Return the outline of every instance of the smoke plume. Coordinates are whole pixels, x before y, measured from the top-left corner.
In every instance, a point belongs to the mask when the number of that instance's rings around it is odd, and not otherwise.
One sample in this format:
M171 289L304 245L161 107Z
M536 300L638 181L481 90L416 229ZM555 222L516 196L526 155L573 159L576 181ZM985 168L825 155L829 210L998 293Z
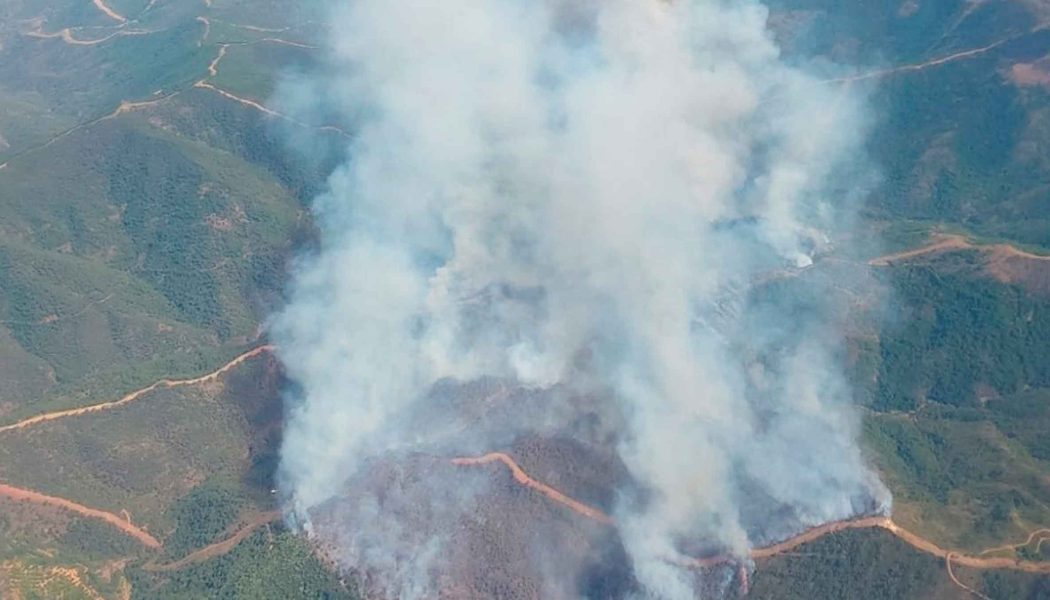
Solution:
M473 429L418 426L419 414L451 385L492 380L534 391L559 390L599 397L615 433L615 449L637 493L622 491L613 516L641 591L658 598L695 598L693 579L674 563L687 539L701 539L737 555L811 525L856 515L888 500L857 447L858 423L841 367L841 340L827 278L795 277L849 227L857 194L847 179L863 171L864 100L848 87L820 82L813 68L783 59L767 27L767 9L748 0L446 0L355 0L332 11L330 68L315 85L355 127L348 162L334 172L314 207L321 234L318 251L300 260L289 304L273 321L271 331L296 390L291 394L280 475L290 512L309 531L315 509L345 494L347 481L373 461L397 453L461 447L465 453L527 433L525 423ZM339 544L368 546L357 558L382 568L403 544L392 526L338 533ZM396 564L383 583L393 596L432 595L435 584L411 564ZM420 566L440 553L441 536L412 540ZM429 499L468 507L470 494L460 491Z

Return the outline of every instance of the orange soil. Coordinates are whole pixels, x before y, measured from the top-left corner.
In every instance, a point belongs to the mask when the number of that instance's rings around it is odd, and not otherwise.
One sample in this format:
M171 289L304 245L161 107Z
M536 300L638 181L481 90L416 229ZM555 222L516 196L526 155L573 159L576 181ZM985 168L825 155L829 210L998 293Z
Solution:
M101 520L119 529L140 542L147 547L157 549L161 548L161 543L144 529L138 527L115 514L85 506L62 498L50 496L33 491L0 483L0 496L5 496L17 500L60 507L87 517Z
M13 159L41 150L79 130L84 129L132 110L152 105L176 96L183 90L179 89L157 99L139 102L123 101L113 113L74 126L54 136L38 146L32 147L20 152ZM206 78L195 83L194 87L212 90L226 98L274 117L286 120L298 126L338 134L345 138L351 137L344 129L331 125L327 125L314 127L273 110L254 100L238 96L209 83ZM81 40L73 36L73 28L68 28L52 33L45 33L40 30L41 25L39 22L35 31L28 32L24 35L41 38L60 38L67 44L89 46L98 44L118 36L145 35L156 32L147 30L134 30L120 29L99 39ZM250 43L272 43L312 49L317 47L306 44L274 37L268 37ZM208 77L216 77L219 62L225 53L226 43L220 46L219 56L208 65ZM111 10L100 0L93 0L99 9L126 25L127 19ZM226 24L257 32L284 32L289 28L271 29L233 23ZM200 16L196 19L204 24L204 31L200 45L209 37L211 22L207 17ZM0 163L0 171L7 169L11 161ZM203 0L206 7L211 7L210 0Z
M1037 553L1043 542L1050 537L1050 529L1043 528L1033 531L1024 542L1000 546L985 550L980 553L981 556L997 552L1010 551L1015 551L1029 545L1038 538L1038 543L1036 549Z
M952 562L953 555L951 554L945 557L946 570L949 577L953 583L967 592L984 600L992 600L992 599L962 582L954 573L952 567Z
M1011 67L1009 77L1013 83L1021 87L1034 86L1046 86L1050 85L1050 71L1045 60L1041 60L1034 63L1019 63L1015 64Z
M767 547L752 550L751 555L753 559L769 558L789 551L826 535L850 529L881 527L887 527L891 522L888 517L876 516L829 523L808 530L792 538Z
M1010 259L1020 259L1032 261L1050 261L1050 256L1036 254L1022 250L1009 244L976 245L961 235L951 234L939 234L934 236L934 242L921 247L882 256L870 259L867 264L871 266L883 267L924 255L967 249L978 249L987 254L989 258L987 265L989 272L1001 280L1009 281L1012 277L1016 277L1015 269L1010 268Z
M964 566L979 569L1006 569L1050 575L1050 562L1037 562L1008 558L986 558L961 554L947 550L924 538L904 529L885 516L871 516L829 523L810 529L784 541L765 547L752 549L750 555L753 560L765 559L786 553L826 535L850 529L883 528L918 550ZM615 527L614 521L602 511L586 505L531 477L507 453L495 452L479 457L464 457L451 459L452 464L463 466L482 465L500 461L508 467L518 483L530 488L584 516ZM735 557L717 556L703 559L681 559L677 561L684 565L698 567L707 567L733 561ZM1014 547L1019 547L1031 542L1041 530L1032 534L1026 543ZM981 554L1003 549L1001 547L992 549Z
M28 583L37 591L41 593L47 593L51 583L58 579L62 579L67 581L91 600L105 600L103 596L94 589L85 583L81 576L80 567L62 567L58 566L46 567L13 561L8 561L0 564L0 582L4 581L5 575L10 578L15 570L25 574L38 575L29 581L22 583ZM8 595L2 596L6 599L17 600L22 597L17 590L11 590ZM0 585L0 593L5 592L4 586Z
M882 256L869 260L868 264L872 266L888 266L895 262L910 259L922 255L947 251L971 248L972 244L961 235L936 235L932 243L922 247Z
M1050 256L1046 255L1041 255L1028 252L1019 249L1009 244L997 244L990 247L993 253L1000 257L1017 257L1029 260L1050 261Z
M212 381L244 362L263 353L269 352L275 349L273 345L267 344L243 353L213 372L196 378L179 380L165 379L160 380L146 387L130 393L118 400L80 408L59 411L38 415L0 428L0 433L13 430L26 428L44 422L114 409L136 401L146 394L160 388L170 388L195 385Z
M170 571L177 570L189 565L198 563L228 553L242 541L258 528L279 519L282 515L278 510L262 513L251 519L241 528L228 538L195 551L179 560L165 564L153 564L145 565L144 569L150 571Z
M153 100L141 101L136 102L123 100L114 112L100 120L111 119L123 114L144 108L156 105L174 96L177 92L168 94Z
M215 371L196 378L181 380L164 379L127 395L119 400L86 407L43 414L0 428L0 432L28 427L44 422L112 409L133 402L149 392L162 387L174 387L200 384L212 381L249 359L274 349L273 345L267 344L241 354ZM144 529L134 525L127 510L120 510L123 516L88 507L64 498L50 496L37 492L0 483L0 495L16 500L59 507L87 517L102 520L136 539L149 548L158 549L162 547L161 543ZM149 566L154 570L173 570L228 552L259 526L273 521L280 517L280 512L267 512L256 516L229 538L196 551L174 563Z
M532 489L582 515L589 518L602 523L612 525L612 519L601 510L591 507L568 496L548 485L531 478L508 454L497 452L478 457L452 458L452 464L462 466L483 465L501 461L511 472L515 480L520 484Z
M70 568L54 567L50 572L71 582L73 586L82 591L93 600L104 600L104 597L95 590L86 584L81 577L78 569Z

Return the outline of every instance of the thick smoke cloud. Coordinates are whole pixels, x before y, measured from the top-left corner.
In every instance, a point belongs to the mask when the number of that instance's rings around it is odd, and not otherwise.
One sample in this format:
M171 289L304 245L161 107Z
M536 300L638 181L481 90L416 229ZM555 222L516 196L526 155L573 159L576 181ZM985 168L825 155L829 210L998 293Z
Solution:
M818 277L804 286L762 285L810 265L830 235L848 225L854 199L842 187L844 173L857 173L864 125L862 103L849 88L827 84L782 58L766 25L767 9L750 1L562 0L403 1L355 0L332 12L332 69L318 86L357 125L347 164L335 171L315 207L322 243L297 269L291 301L271 325L288 373L299 386L290 411L282 454L282 489L297 519L309 528L310 510L340 494L348 478L371 458L425 444L427 436L403 425L437 382L496 378L534 389L568 385L601 391L624 422L616 450L645 499L624 499L615 515L638 581L654 597L692 597L689 580L674 563L684 535L704 538L743 556L749 547L818 523L847 517L885 500L883 488L864 464L856 443L857 423L837 358L839 349L827 293Z

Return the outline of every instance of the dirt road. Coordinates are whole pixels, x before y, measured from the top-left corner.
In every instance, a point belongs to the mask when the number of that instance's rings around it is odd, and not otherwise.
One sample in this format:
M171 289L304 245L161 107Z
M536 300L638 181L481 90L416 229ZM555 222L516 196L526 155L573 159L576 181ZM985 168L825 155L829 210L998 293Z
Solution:
M923 246L878 257L868 260L867 265L882 267L921 256L929 254L968 249L979 249L991 255L994 259L1001 260L1005 258L1021 258L1027 260L1050 261L1050 256L1036 254L1022 250L1010 244L975 244L962 235L954 234L938 234L933 236L933 241Z
M1032 531L1025 541L1014 544L1003 545L987 549L981 552L980 556L991 554L996 552L1011 551L1015 551L1021 548L1028 546L1034 541L1039 540L1036 549L1037 553L1043 542L1050 538L1050 529L1043 528Z
M1005 569L1042 574L1050 574L1050 562L1038 562L1007 558L982 556L990 552L1003 549L1004 547L993 548L976 556L962 554L942 548L933 542L902 528L886 516L869 516L824 524L772 545L751 550L750 558L754 560L765 559L790 552L803 545L827 535L851 529L883 528L918 550L960 565L977 569ZM536 491L584 516L615 527L613 519L602 511L586 505L529 476L511 456L501 452L495 452L478 457L463 457L451 459L452 464L463 466L485 465L497 462L504 464L511 472L518 483ZM736 561L736 557L726 555L702 559L680 559L681 564L696 567L708 567ZM1009 547L1016 548L1028 544L1045 529L1033 533L1026 543Z
M949 554L945 559L946 570L949 577L953 583L967 592L983 600L992 600L991 598L982 593L959 580L952 568L952 561L953 555Z
M462 466L485 465L499 462L509 468L516 482L542 494L553 501L557 502L586 517L602 523L612 525L613 521L610 517L600 510L573 499L558 490L531 477L507 454L499 452L495 452L478 457L468 457L451 459L452 464Z
M39 415L6 426L0 427L0 433L29 427L45 422L97 412L115 409L133 402L150 392L160 388L171 388L196 385L214 380L246 361L259 355L273 350L275 346L267 344L245 352L211 373L195 378L178 380L162 379L146 387L130 393L118 400L79 408L52 412Z
M954 250L968 249L974 246L964 237L960 235L936 235L932 243L919 247L870 259L867 265L876 266L889 266L894 263L924 255Z
M299 127L335 133L347 139L351 137L349 133L342 129L332 125L317 126L313 126L293 118L289 116L269 108L253 100L235 95L221 88L215 86L205 80L200 80L194 84L194 87L209 90L215 92L223 97L258 111L271 117L281 119Z
M39 504L55 506L74 512L83 516L103 521L117 528L150 548L157 549L161 548L161 543L145 530L137 526L115 514L85 506L66 499L47 495L37 492L0 483L0 495L20 501L26 501Z
M847 77L836 79L830 81L836 83L847 83L880 78L901 73L914 72L969 58L983 54L1007 43L1037 32L1045 28L1045 26L1040 26L1029 31L1010 36L984 46L958 52L948 55L928 60L921 63L909 64L871 71Z
M107 16L122 23L127 22L127 18L112 9L102 0L93 0L94 5Z
M121 29L103 37L94 39L79 39L74 37L71 28L65 28L53 33L47 33L40 31L32 31L25 34L30 37L45 39L59 38L65 43L70 45L87 46L91 46L100 44L116 37L149 35L156 32L148 30L133 30Z
M202 562L211 558L223 555L229 552L258 528L262 526L273 522L281 518L281 514L278 510L269 512L261 513L250 519L239 529L228 538L205 547L193 552L179 560L165 564L147 564L143 568L148 571L161 572L178 570L186 566Z

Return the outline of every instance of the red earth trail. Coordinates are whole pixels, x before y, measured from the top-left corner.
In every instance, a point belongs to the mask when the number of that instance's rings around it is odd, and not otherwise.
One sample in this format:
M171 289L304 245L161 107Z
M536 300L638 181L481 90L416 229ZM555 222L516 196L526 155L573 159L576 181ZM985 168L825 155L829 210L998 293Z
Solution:
M234 533L225 539L197 550L180 559L170 563L162 564L155 564L151 563L144 566L144 570L157 572L178 570L186 566L199 563L212 558L223 555L229 552L258 528L280 519L281 514L278 510L262 513L249 520Z
M984 600L993 600L987 596L967 585L957 578L953 571L951 562L952 560L953 554L949 553L945 558L945 562L947 573L953 583L967 592Z
M954 234L938 234L933 236L933 242L919 247L881 256L868 260L867 264L871 266L888 266L894 263L925 255L949 251L969 249L978 249L1004 257L1015 257L1040 261L1050 261L1050 256L1036 254L1022 250L1010 244L975 244L962 235Z
M816 527L776 544L751 550L750 559L759 560L790 553L798 547L830 534L850 529L882 528L919 550L944 559L948 573L953 582L969 592L982 598L987 597L959 581L952 570L952 563L979 569L1008 569L1040 574L1050 574L1050 562L1037 562L1006 558L984 558L960 554L946 550L929 541L898 526L889 517L875 516L834 522ZM615 522L602 511L578 501L550 486L531 477L506 453L494 452L482 456L453 458L449 461L456 466L481 466L499 463L507 467L517 483L535 491L585 517L615 527ZM152 549L161 549L161 543L145 530L134 525L130 520L108 512L92 508L64 499L0 483L0 496L46 505L58 506L87 517L101 520L119 529ZM146 565L147 570L171 571L228 553L258 528L281 518L278 510L258 514L227 538L198 550L172 563ZM727 555L701 559L679 559L675 561L684 566L707 567L733 562L733 558ZM1041 529L1032 533L1024 543L992 548L980 554L1025 546L1049 530Z
M46 495L41 493L0 483L0 495L14 500L59 507L89 518L97 519L117 528L151 549L162 549L162 543L145 530L133 524L127 511L122 509L123 517L109 512L91 508L63 498ZM271 511L257 514L227 538L199 549L180 559L171 563L159 564L152 563L145 565L144 569L152 571L172 571L228 553L258 528L278 520L281 516L280 511Z
M7 169L12 160L39 151L76 132L128 112L157 104L179 95L186 88L180 88L159 98L137 101L124 101L111 113L74 126L55 135L39 145L28 148L12 156L6 161L0 164L0 171ZM260 103L228 92L208 82L207 78L194 83L193 87L211 90L229 99L273 117L286 120L298 126L337 134L345 138L351 137L344 129L331 125L313 127L266 107ZM120 29L101 38L86 40L77 39L73 35L74 28L67 28L51 33L46 33L40 30L41 24L38 22L36 30L25 32L26 36L45 39L60 38L65 43L78 46L92 46L120 36L138 36L156 33L150 30L134 30ZM251 43L271 43L315 50L315 46L274 37L266 37ZM216 77L218 65L230 44L220 44L218 56L208 65L208 77ZM199 47L210 35L211 21L208 17L195 17L203 26L204 32ZM280 32L287 29L273 30L228 23L230 25L254 31ZM106 5L96 0L95 4L102 10ZM125 24L127 20L121 15L112 12ZM206 1L206 7L211 5Z
M1050 529L1043 528L1032 531L1025 541L1015 544L1004 545L987 549L981 552L980 556L991 554L996 552L1011 551L1015 551L1030 545L1034 541L1038 540L1036 552L1038 552L1041 545L1046 539L1050 538Z
M1050 574L1050 562L1028 561L1010 558L971 556L944 549L931 541L902 528L886 516L869 516L829 523L809 529L791 538L766 547L751 549L750 558L756 560L764 559L787 553L805 544L827 535L845 530L879 528L884 529L916 549L949 561L949 556L956 564L977 569L1006 569L1041 574ZM518 483L534 490L584 516L615 527L615 522L603 512L580 502L549 486L532 478L507 453L495 452L478 457L463 457L450 459L453 465L470 466L485 465L498 462L505 465ZM731 562L735 559L729 556L716 556L711 558L697 559L684 558L677 561L684 565L706 567Z
M196 385L214 380L246 361L261 354L272 351L275 347L269 343L255 348L239 355L221 367L210 373L196 378L176 380L172 379L162 379L148 386L132 392L117 400L89 406L46 413L32 417L23 420L0 428L0 433L29 427L45 422L118 408L131 403L139 399L144 395L159 388L171 388Z
M531 478L509 455L501 452L495 452L478 457L453 458L452 464L459 466L483 465L499 462L503 463L511 472L515 480L520 484L534 490L584 516L602 523L612 525L614 520L597 508L591 507L568 496L548 485Z
M872 266L888 266L895 262L909 259L923 255L951 250L965 249L973 246L961 235L936 235L932 243L919 247L870 259L867 263Z
M56 506L74 512L83 516L103 521L119 529L149 548L157 549L161 548L161 543L145 530L134 525L129 521L115 514L85 506L66 499L47 495L37 492L0 483L0 495L19 501L26 501L38 504Z

